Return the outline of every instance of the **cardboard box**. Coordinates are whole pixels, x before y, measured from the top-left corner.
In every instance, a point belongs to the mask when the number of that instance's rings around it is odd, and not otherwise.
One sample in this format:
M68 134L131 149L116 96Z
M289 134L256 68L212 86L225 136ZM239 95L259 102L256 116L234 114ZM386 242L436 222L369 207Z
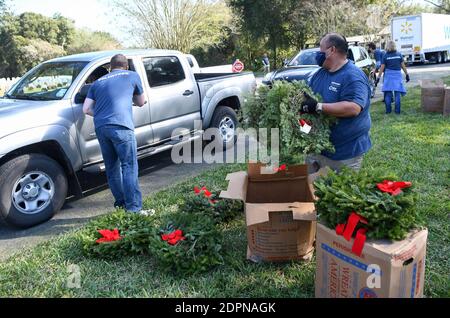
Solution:
M336 235L335 230L328 228L321 224L317 224L316 253L316 272L315 295L320 298L418 298L423 296L425 265L427 230L411 232L404 241L367 241L360 258L351 252L354 239L347 241L341 236Z
M243 171L229 174L226 178L229 182L228 189L221 192L220 197L244 201L246 219L248 244L247 255L248 259L256 262L265 261L273 262L295 260L310 260L314 249L315 232L316 226L315 222L316 218L312 185L308 177L306 165L289 166L287 171L282 171L272 174L264 174L264 165L249 163L247 172Z
M444 116L449 116L450 114L450 87L446 87L445 90L444 106L443 113Z
M445 86L442 80L423 80L420 82L421 88L421 100L422 108L424 112L436 112L443 113L444 107L445 90Z

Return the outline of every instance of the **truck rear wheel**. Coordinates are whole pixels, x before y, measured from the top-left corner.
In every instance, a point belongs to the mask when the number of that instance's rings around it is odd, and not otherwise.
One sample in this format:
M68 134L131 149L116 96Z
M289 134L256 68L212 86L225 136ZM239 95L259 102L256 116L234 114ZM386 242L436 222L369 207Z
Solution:
M64 203L68 189L68 182L64 171L58 163L49 157L39 154L21 155L11 160L0 167L0 219L9 225L22 228L30 227L46 221L52 217L59 211Z
M238 122L237 117L235 111L231 107L225 106L218 106L215 111L213 115L211 123L211 127L218 128L223 144L225 150L233 146L237 139L236 130L238 126Z

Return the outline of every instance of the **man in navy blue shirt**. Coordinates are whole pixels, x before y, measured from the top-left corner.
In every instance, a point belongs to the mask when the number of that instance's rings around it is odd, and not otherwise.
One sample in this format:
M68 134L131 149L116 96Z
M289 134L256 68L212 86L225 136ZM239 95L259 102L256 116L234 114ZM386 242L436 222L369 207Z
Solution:
M141 80L138 74L128 70L128 60L124 55L120 54L111 57L111 72L94 82L89 91L83 106L84 113L94 117L95 130L101 149L109 185L115 199L114 207L123 208L130 212L142 213L142 197L138 180L137 146L135 137L132 110L132 103L141 107L146 103Z
M376 61L376 72L378 72L381 67L382 62L384 54L386 53L385 51L381 49L376 47L375 43L371 42L368 46L369 48L368 52L374 54L374 57Z
M327 166L337 171L345 165L356 170L360 169L363 156L371 147L369 132L371 125L371 119L369 111L370 105L370 88L367 76L352 62L347 59L348 45L344 37L336 33L330 33L323 37L320 43L320 50L317 54L316 61L321 68L310 79L309 84L314 92L320 94L323 99L323 103L319 103L308 95L301 107L301 111L308 113L323 113L337 117L338 121L331 129L330 139L335 148L335 153L325 152L321 154L308 156L307 162L310 166L310 173L314 172L322 167Z

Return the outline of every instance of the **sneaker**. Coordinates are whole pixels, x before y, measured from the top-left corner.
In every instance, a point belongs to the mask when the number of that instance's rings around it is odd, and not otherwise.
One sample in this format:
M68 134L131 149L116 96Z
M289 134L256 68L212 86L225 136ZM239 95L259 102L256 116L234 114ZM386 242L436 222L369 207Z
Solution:
M155 210L153 209L149 209L145 210L142 210L138 212L136 212L137 214L145 216L153 216L155 214Z

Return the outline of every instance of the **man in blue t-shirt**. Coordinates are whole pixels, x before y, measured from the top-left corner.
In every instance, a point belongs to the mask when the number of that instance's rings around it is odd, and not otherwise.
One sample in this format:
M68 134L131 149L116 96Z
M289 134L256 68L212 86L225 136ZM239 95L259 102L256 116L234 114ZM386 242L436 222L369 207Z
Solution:
M375 43L372 42L368 44L369 49L368 51L370 54L373 53L376 63L376 72L378 72L381 66L384 54L386 53L385 51L381 49L376 47Z
M337 123L331 127L331 134L330 139L336 149L334 153L326 152L316 155L308 155L307 162L310 166L310 173L314 172L322 167L327 166L337 171L345 165L356 170L360 169L363 155L371 148L371 143L369 132L371 125L371 119L369 111L370 105L370 88L367 76L353 63L347 59L348 45L344 37L336 33L331 33L323 37L320 43L320 50L317 54L316 58L318 65L322 67L310 79L309 84L314 92L320 94L323 99L323 103L319 103L308 95L301 106L301 112L312 113L322 113L337 117Z
M128 60L123 54L117 54L111 58L111 72L94 82L89 91L83 106L83 113L94 117L95 130L100 145L105 166L108 183L115 199L114 207L123 208L130 212L145 213L142 209L142 197L138 180L137 146L134 131L132 108L132 103L140 107L146 103L141 80L138 74L128 70Z

